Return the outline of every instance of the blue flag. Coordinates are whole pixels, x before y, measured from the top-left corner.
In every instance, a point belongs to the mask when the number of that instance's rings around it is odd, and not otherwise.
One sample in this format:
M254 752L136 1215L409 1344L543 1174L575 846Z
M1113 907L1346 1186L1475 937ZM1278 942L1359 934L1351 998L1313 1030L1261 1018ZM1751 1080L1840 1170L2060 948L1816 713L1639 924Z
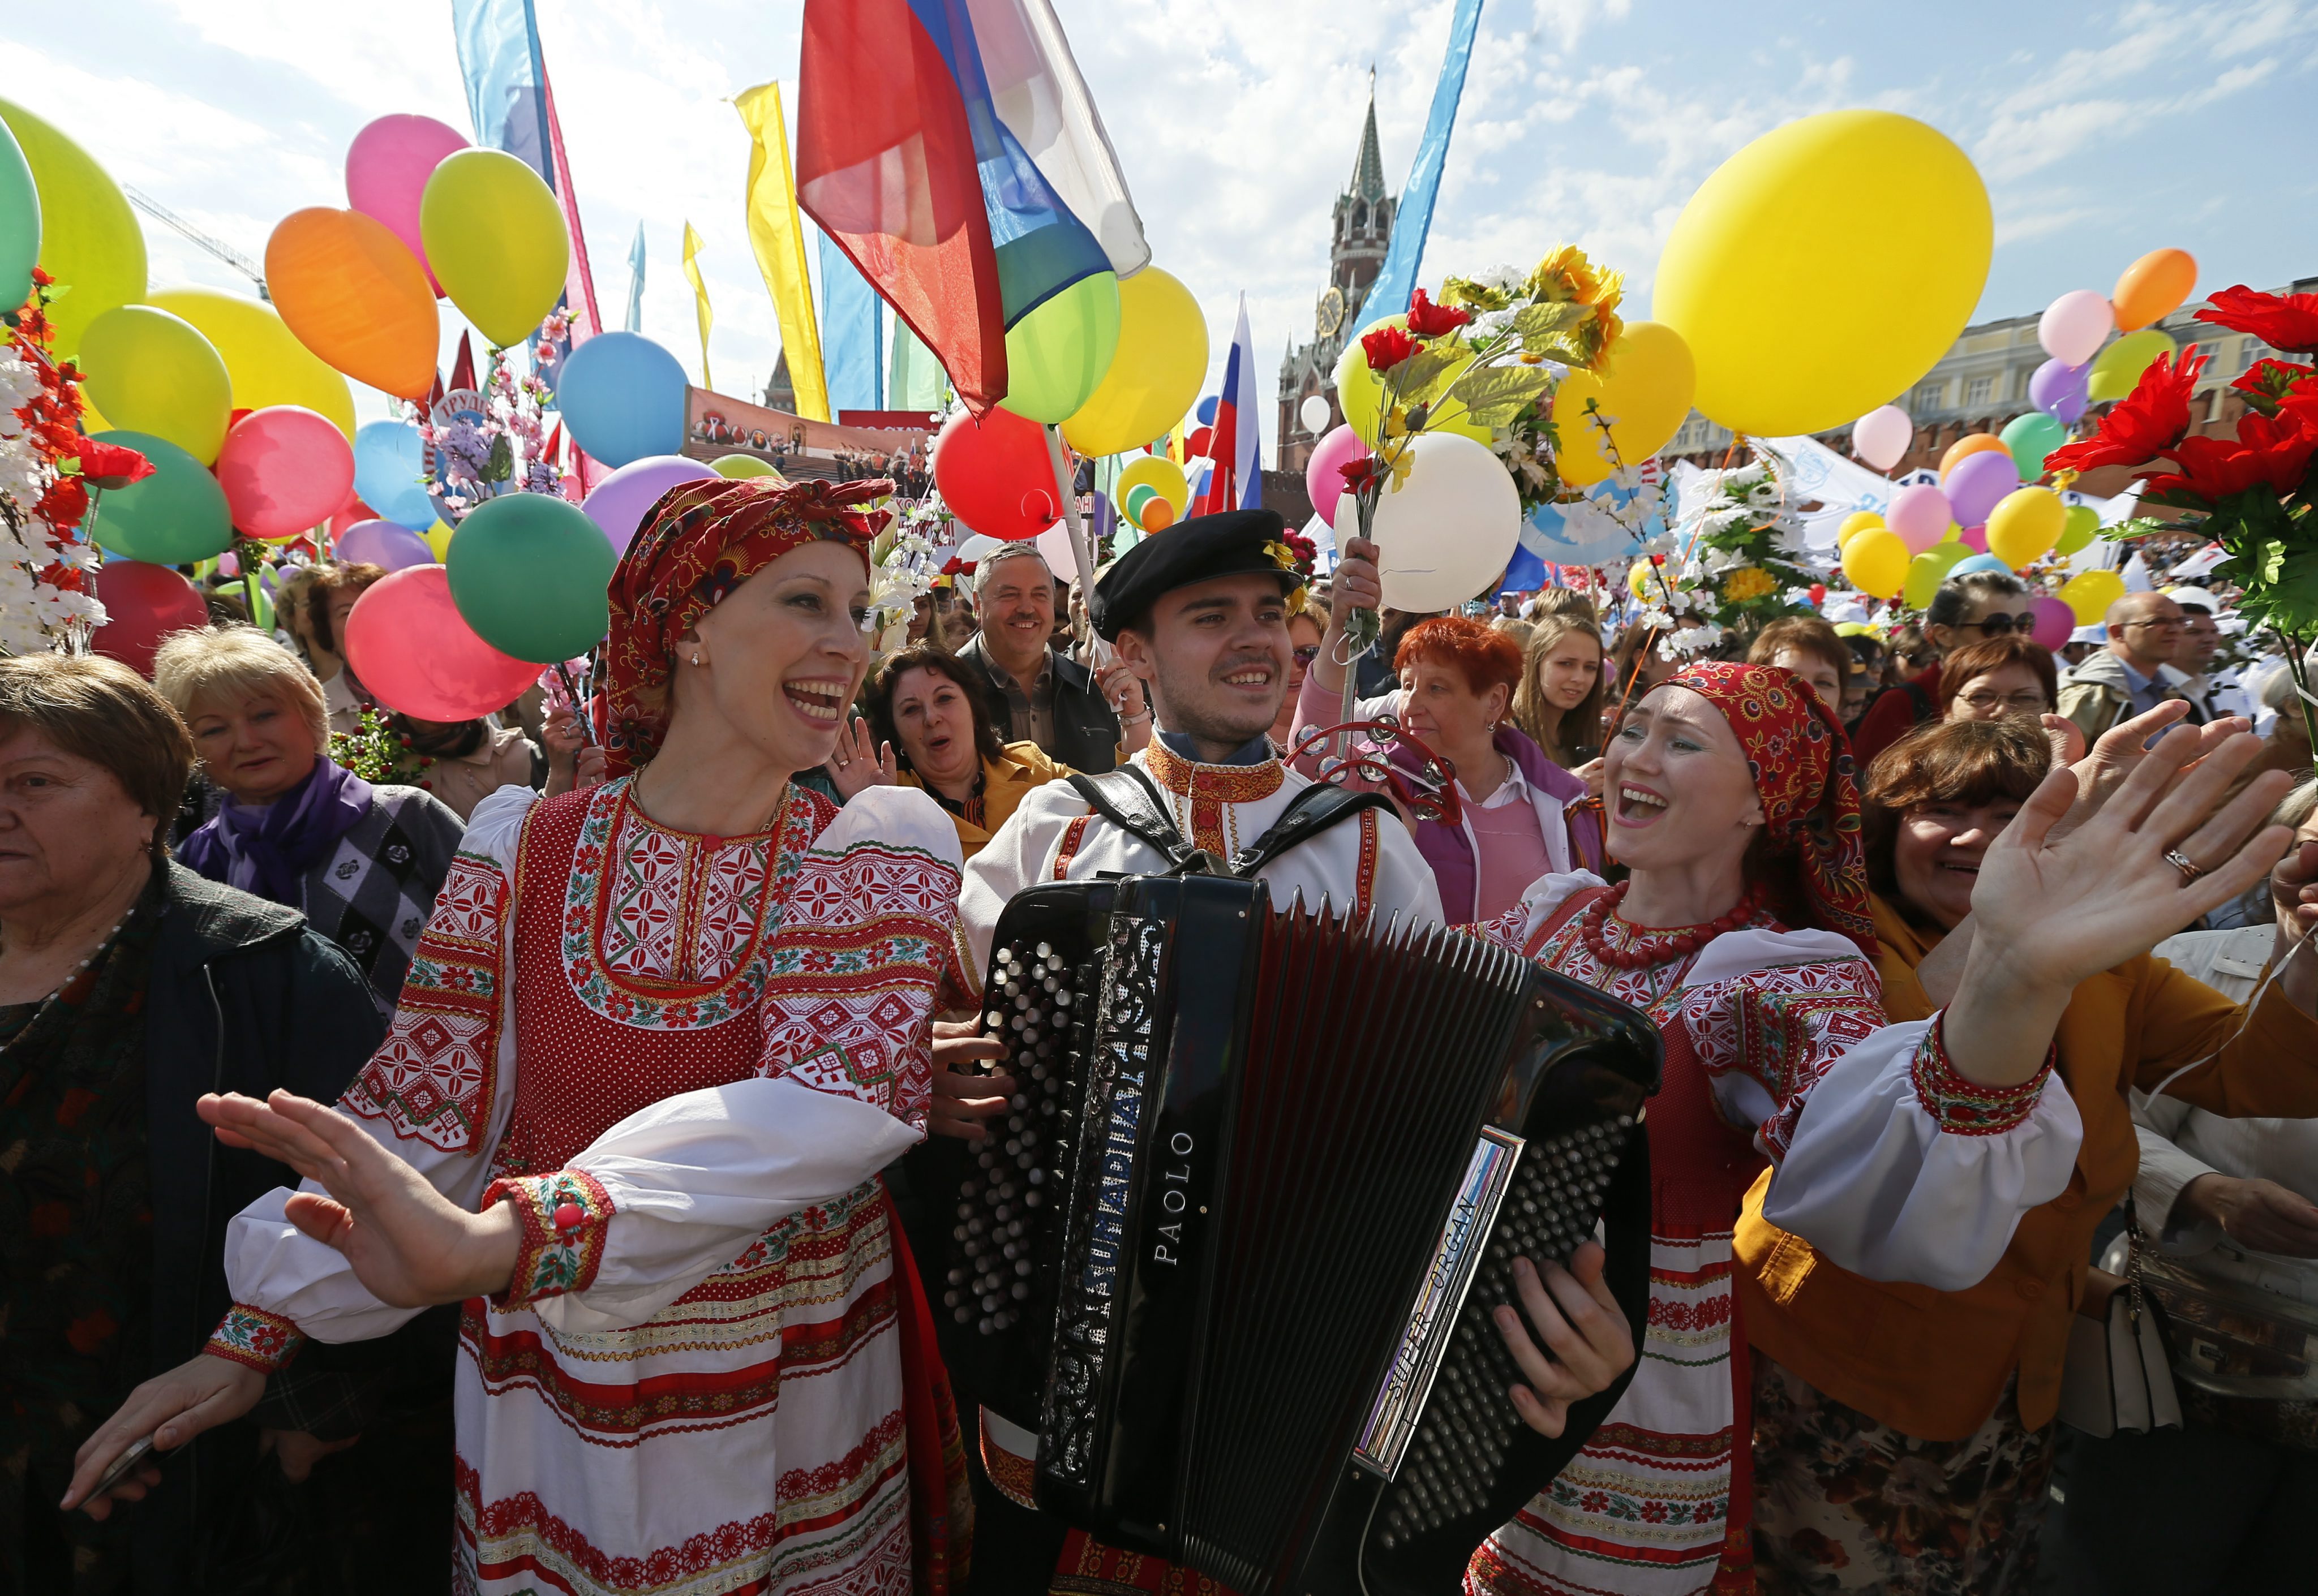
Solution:
M516 155L554 188L543 63L531 0L452 0L454 30L478 145Z
M819 235L819 258L822 300L820 331L828 399L832 418L846 409L885 409L885 363L883 343L883 301L840 247L824 231Z
M1387 256L1361 308L1361 331L1407 310L1415 290L1482 6L1482 0L1459 0L1451 22L1447 51L1421 142L1397 211Z
M642 304L646 275L646 247L643 224L640 220L629 256L632 275L624 330L633 333L642 333Z

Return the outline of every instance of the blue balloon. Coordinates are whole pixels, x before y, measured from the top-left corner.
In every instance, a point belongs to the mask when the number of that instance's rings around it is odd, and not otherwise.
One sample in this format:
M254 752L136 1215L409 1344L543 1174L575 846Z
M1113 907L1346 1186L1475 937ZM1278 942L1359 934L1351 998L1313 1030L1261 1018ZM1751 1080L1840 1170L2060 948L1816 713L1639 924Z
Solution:
M1200 399L1196 408L1197 419L1201 426L1213 426L1218 407L1218 396L1209 395Z
M576 445L606 465L617 468L650 456L678 454L683 448L688 382L680 363L661 345L635 333L614 332L597 335L577 346L564 363L556 397L566 427Z
M358 427L354 444L356 494L380 518L418 532L432 526L438 514L423 480L423 444L417 428L401 421L380 420Z
M1949 569L1948 576L1951 578L1975 571L1994 571L2012 574L2013 569L1999 558L1989 552L1971 556L1958 562Z

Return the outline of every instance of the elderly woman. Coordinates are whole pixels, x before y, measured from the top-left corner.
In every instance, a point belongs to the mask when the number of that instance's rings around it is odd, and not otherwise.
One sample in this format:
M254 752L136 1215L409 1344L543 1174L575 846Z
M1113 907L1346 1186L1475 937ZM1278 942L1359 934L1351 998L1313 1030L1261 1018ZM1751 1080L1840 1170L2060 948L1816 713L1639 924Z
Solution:
M1831 624L1813 614L1782 617L1766 624L1750 644L1747 657L1748 663L1774 665L1791 670L1819 692L1823 701L1840 716L1847 680L1859 668L1851 650Z
M2174 732L2138 761L2139 743L2184 713L2172 705L2105 735L2095 759L2142 767L2051 854L2125 844L2120 827L2154 795L2150 767L2214 749L2152 819L2179 802L2183 824L2148 884L2153 898L2118 927L2130 931L2074 962L2079 978L2004 1022L2054 1055L2041 1103L2001 1078L1950 1089L1944 1113L1964 1140L2020 1144L2014 1158L2048 1172L1997 1212L1958 1215L1952 1260L1932 1270L1892 1270L1825 1221L1825 1204L1782 1206L1781 1175L1749 1194L1737 1237L1744 1326L1755 1349L1756 1542L1765 1591L1816 1592L1904 1580L1918 1589L1998 1593L2026 1589L2046 1502L2063 1358L2095 1227L2131 1187L2139 1154L2125 1089L2152 1089L2188 1065L2169 1093L2217 1115L2318 1115L2318 964L2286 960L2268 997L2249 1010L2147 955L2158 934L2185 923L2176 904L2227 874L2232 822L2271 808L2287 782L2267 774L2205 823L2255 744L2230 725ZM1894 745L1871 768L1864 830L1882 1003L1893 1019L1918 1019L2001 945L2044 962L2035 941L2077 941L2091 919L2054 877L2041 886L2026 877L2021 850L2051 795L2075 796L2079 779L2067 771L2049 784L2050 741L2034 720L1941 722ZM2305 848L2271 872L2272 889L2289 903L2313 876L2318 848ZM1820 1128L1866 1133L1873 1102L1828 1114ZM2291 950L2318 913L2308 906L2277 934L2277 952ZM2029 924L1999 932L2017 881ZM2272 826L2262 858L2277 861L2287 833ZM1957 996L1945 1021L1960 1060ZM1945 945L1971 919L1962 959Z
M222 1258L229 1218L285 1176L284 1167L253 1151L215 1147L193 1110L201 1093L224 1089L261 1097L277 1088L327 1098L341 1090L380 1037L381 1025L350 961L286 910L207 881L168 860L163 828L184 786L193 753L171 707L130 668L106 659L32 655L0 660L0 1588L26 1592L231 1590L247 1574L216 1532L240 1519L247 1492L262 1487L257 1426L236 1422L121 1487L122 1496L153 1496L138 1512L107 1523L58 1511L80 1444L139 1381L194 1354L231 1300ZM284 1466L303 1475L319 1448L303 1434L274 1438Z
M1564 1478L1586 1484L1539 1497L1476 1556L1470 1583L1492 1593L1613 1588L1628 1592L1752 1590L1748 1436L1758 1429L1744 1346L1757 1299L1732 1300L1732 1227L1748 1188L1768 1167L1767 1216L1818 1245L1831 1272L1956 1291L1996 1266L2021 1218L2062 1191L2075 1149L2076 1108L2065 1091L2045 1089L2052 1029L2077 982L2144 948L2278 858L2284 839L2272 830L2238 849L2262 813L2239 802L2197 829L2251 742L2223 748L2159 802L2187 755L2177 742L2149 757L2109 808L2057 845L2044 834L2073 788L2051 787L1978 880L1981 930L1952 1001L1927 1023L1887 1025L1871 959L1876 954L1851 764L1831 706L1783 668L1711 662L1689 666L1631 705L1606 755L1610 849L1630 870L1615 887L1580 874L1547 876L1487 933L1557 972L1618 996L1657 1018L1667 1042L1664 1085L1650 1105L1654 1252L1647 1346L1631 1386ZM1863 1359L1891 1357L1868 1308L1828 1323ZM2187 847L2213 862L2213 882L2188 882L2162 855ZM1909 1344L1915 1367L1937 1363L1937 1343ZM1921 1588L1981 1591L1969 1579Z
M2036 720L2055 711L2057 697L2057 672L2051 652L2023 635L2007 634L1968 644L1953 651L1942 662L1937 700L1942 719L1990 721L2016 715Z
M1603 707L1607 692L1603 642L1591 614L1567 613L1543 616L1533 622L1512 706L1513 722L1558 766L1574 769L1596 758L1601 751Z
M1357 703L1362 721L1392 715L1428 749L1453 765L1460 804L1457 821L1418 820L1414 834L1440 888L1443 910L1452 924L1491 920L1517 902L1531 882L1546 874L1600 866L1602 859L1599 820L1585 804L1586 783L1557 765L1509 720L1510 704L1523 668L1523 652L1508 635L1463 617L1447 616L1421 621L1404 635L1395 658L1402 686L1392 693ZM1341 628L1334 621L1303 686L1299 720L1323 725L1333 723L1342 694ZM1406 743L1395 742L1388 758L1413 771L1419 758Z
M314 929L354 955L383 1012L391 1012L417 943L452 865L465 826L459 816L428 794L409 786L373 785L328 758L329 730L321 686L293 656L248 627L210 628L177 633L166 641L155 659L155 683L188 727L202 771L228 797L220 811L184 840L180 855L196 873L304 912Z
M862 704L867 718L855 718L825 767L842 802L870 786L898 784L925 790L951 817L966 860L975 856L1032 790L1073 772L1051 760L1031 740L1001 744L986 699L957 657L933 644L917 642L887 656L871 675Z
M495 1596L551 1586L571 1596L699 1589L890 1592L958 1580L948 1537L966 1510L960 1445L923 1298L876 1173L921 1137L930 1089L930 1011L953 955L959 849L948 817L921 792L880 787L840 810L789 778L826 760L867 663L868 551L892 484L757 480L687 483L661 498L614 573L603 680L611 781L549 800L510 787L482 802L425 937L388 1040L335 1109L298 1097L202 1098L222 1143L275 1151L308 1179L248 1206L234 1222L228 1269L238 1297L203 1354L141 1387L82 1450L74 1501L130 1440L159 1426L163 1448L243 1412L305 1342L374 1339L428 1304L468 1302L459 1355L457 1590Z

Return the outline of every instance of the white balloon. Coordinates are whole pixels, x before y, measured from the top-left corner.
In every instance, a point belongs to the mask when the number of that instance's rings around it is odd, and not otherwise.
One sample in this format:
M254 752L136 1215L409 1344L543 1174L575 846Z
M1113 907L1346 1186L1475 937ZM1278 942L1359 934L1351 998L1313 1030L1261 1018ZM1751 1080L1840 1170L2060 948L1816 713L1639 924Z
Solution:
M1066 523L1059 521L1036 536L1035 546L1046 560L1050 571L1066 581L1074 579L1076 572L1075 559Z
M1379 500L1373 524L1385 605L1406 611L1431 612L1453 608L1481 593L1502 573L1516 550L1522 518L1518 489L1502 462L1488 447L1459 433L1424 433L1411 443L1410 472L1396 491L1388 486ZM1338 525L1348 529L1358 525L1348 494L1338 507Z
M1331 405L1325 396L1315 394L1305 397L1299 408L1298 416L1305 431L1316 435L1325 429L1332 414Z
M2115 327L2114 312L2109 301L2093 290L2082 289L2062 293L2039 317L2038 340L2046 352L2068 366L2080 365L2090 360Z
M1896 405L1885 405L1859 418L1853 429L1852 448L1858 458L1878 471L1889 471L1905 455L1913 440L1914 426L1908 413Z

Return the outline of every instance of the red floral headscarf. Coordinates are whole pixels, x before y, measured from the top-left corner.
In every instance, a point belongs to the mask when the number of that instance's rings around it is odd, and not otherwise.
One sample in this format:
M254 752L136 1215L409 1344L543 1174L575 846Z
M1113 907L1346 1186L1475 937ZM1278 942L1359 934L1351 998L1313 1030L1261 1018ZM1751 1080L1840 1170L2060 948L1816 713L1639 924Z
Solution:
M862 512L853 507L893 494L894 483L883 479L838 483L761 478L688 482L660 497L625 552L609 582L611 624L605 646L604 683L607 775L617 777L642 766L656 753L667 728L676 646L699 616L780 555L810 541L823 539L851 543L867 565L869 544L891 518L885 511Z
M1859 784L1850 746L1839 722L1812 687L1785 668L1704 660L1686 666L1660 685L1685 687L1710 700L1720 710L1742 746L1763 810L1772 853L1792 867L1792 880L1783 883L1814 925L1848 937L1871 959L1876 954L1861 825Z

